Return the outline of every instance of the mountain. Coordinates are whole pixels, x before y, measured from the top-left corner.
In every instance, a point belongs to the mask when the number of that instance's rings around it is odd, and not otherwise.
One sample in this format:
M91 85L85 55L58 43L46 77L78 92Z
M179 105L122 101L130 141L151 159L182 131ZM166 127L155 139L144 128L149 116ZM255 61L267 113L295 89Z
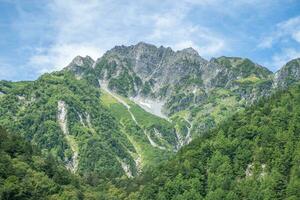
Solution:
M286 65L285 65L277 72L275 73L274 80L274 87L285 88L294 83L295 82L299 81L300 77L300 58L289 61Z
M138 179L139 190L131 196L137 199L203 199L207 200L240 199L299 199L300 175L299 165L300 161L300 104L299 100L300 96L300 85L298 84L284 91L277 92L273 96L259 101L259 103L228 119L218 127L208 132L181 149L175 157L166 163L147 173Z
M184 49L180 51L174 51L170 48L160 47L141 42L131 46L117 46L107 52L100 58L94 62L90 62L91 58L77 58L65 69L74 72L76 76L88 80L90 84L104 87L117 94L129 98L144 109L149 112L163 118L168 118L176 124L181 124L181 129L186 129L182 132L177 135L187 141L199 136L203 130L207 130L215 126L238 110L244 109L245 105L250 105L262 96L270 95L274 89L274 74L266 68L255 63L248 59L233 57L226 57L214 58L209 61L202 58L194 49L190 48Z
M71 171L82 175L108 179L125 176L131 177L138 175L144 166L150 166L173 154L177 147L176 131L173 124L164 119L159 118L145 111L129 100L101 90L97 87L91 86L84 80L78 80L74 74L66 71L43 75L38 80L31 82L1 82L1 89L3 93L0 97L0 124L12 132L16 132L20 134L43 150L49 152L60 160Z
M141 174L145 173L142 179L147 179L147 173L159 164L173 157L178 151L182 152L189 148L196 148L193 144L187 145L193 140L199 137L208 143L215 134L212 130L216 130L239 113L247 113L248 107L255 105L262 99L267 98L297 83L300 79L300 70L299 59L292 60L277 72L273 73L266 68L246 58L226 57L213 58L208 61L203 58L192 48L175 51L168 47L159 47L141 42L131 46L117 46L107 52L95 61L88 56L84 57L78 56L67 66L63 70L43 75L34 81L24 81L18 82L0 81L0 125L6 128L10 132L19 134L27 141L29 141L44 153L50 155L72 173L81 176L84 182L93 186L101 185L97 191L113 190L122 196L124 193L123 186L130 183L135 185ZM125 193L130 193L135 187L125 189ZM252 119L244 118L245 122ZM207 193L199 194L204 197ZM253 148L247 150L252 153ZM203 186L205 191L209 189ZM160 172L155 173L160 176Z

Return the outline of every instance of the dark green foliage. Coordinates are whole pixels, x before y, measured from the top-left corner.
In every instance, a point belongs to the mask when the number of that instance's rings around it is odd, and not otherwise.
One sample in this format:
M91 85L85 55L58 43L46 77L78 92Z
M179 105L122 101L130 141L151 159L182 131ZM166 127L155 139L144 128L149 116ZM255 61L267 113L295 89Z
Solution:
M139 193L139 199L194 199L227 199L300 199L299 187L300 185L300 172L299 168L300 156L300 85L291 88L287 91L278 92L269 99L261 100L257 105L247 109L239 114L229 119L220 126L209 132L182 149L175 158L162 165L156 169L143 175L138 181L144 185Z
M136 92L134 88L134 83L135 79L131 76L130 76L128 71L126 69L124 72L120 73L118 77L114 78L111 79L109 83L108 87L114 91L118 92L117 93L122 95L126 97L129 95L127 94L133 94Z
M80 180L75 176L71 174L50 155L42 155L40 151L22 138L15 134L7 134L0 126L0 199L6 200L17 199L63 199L64 194L68 188L72 189L72 193L75 194L74 199L81 199L82 193L80 186Z
M116 157L125 159L130 163L134 162L127 150L135 151L133 147L126 137L121 132L118 124L115 119L106 108L103 107L100 102L100 90L84 80L76 80L74 76L67 71L44 75L36 81L32 82L23 82L17 83L1 82L1 88L3 87L6 94L0 97L0 124L12 132L17 132L36 145L44 151L48 151L55 157L63 162L70 160L72 156L71 145L66 139L57 120L58 104L60 100L66 103L68 111L67 116L69 133L73 138L78 147L79 153L79 173L82 174L94 172L101 174L100 178L110 178L123 176L124 172ZM83 119L84 126L79 118L80 114Z
M141 91L142 94L146 96L146 95L150 94L151 90L151 86L149 82L148 81L146 82L145 83Z

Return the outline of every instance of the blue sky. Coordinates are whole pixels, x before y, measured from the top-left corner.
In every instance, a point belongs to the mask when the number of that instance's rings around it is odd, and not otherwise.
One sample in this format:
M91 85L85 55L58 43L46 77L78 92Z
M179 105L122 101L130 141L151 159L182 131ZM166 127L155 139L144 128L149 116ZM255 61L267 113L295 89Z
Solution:
M158 45L169 46L176 50L188 47L194 47L202 57L208 59L222 55L246 57L275 71L290 59L300 57L300 1L296 0L238 0L234 1L222 0L150 0L131 1L119 0L101 0L97 1L87 0L42 0L0 0L0 79L13 80L33 80L43 73L61 69L65 66L77 55L89 55L95 59L99 57L107 50L117 45L130 45L142 41Z

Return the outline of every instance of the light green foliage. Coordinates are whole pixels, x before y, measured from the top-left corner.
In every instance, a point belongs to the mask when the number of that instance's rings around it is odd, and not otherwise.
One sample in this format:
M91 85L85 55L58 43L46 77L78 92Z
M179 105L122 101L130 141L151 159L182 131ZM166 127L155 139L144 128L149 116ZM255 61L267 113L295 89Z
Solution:
M135 151L134 153L134 157L141 156L141 164L143 167L147 167L156 165L160 161L165 159L171 155L175 146L176 141L175 140L174 129L173 125L164 119L162 119L147 112L129 100L120 96L118 96L130 106L130 112L128 110L123 104L119 102L112 96L106 92L102 90L101 101L111 112L120 122L123 132L134 147ZM151 146L147 137L145 134L150 134L150 137L157 143L167 148L167 150L160 150L159 148ZM161 133L163 138L157 138L154 133L154 127ZM137 125L133 119L130 113L131 112L136 120L138 124Z
M75 199L79 199L80 193L82 193L79 183L79 178L71 174L50 155L42 155L36 147L31 145L22 138L14 134L8 134L0 127L0 199L46 199L51 198L57 195L62 196L70 186L72 189L72 193L77 194ZM63 198L55 198L58 199L65 199Z
M134 161L129 152L134 151L134 147L122 132L118 123L112 115L100 102L100 90L90 85L84 80L76 80L73 75L67 72L60 73L48 74L44 75L36 81L27 83L18 83L2 82L1 87L5 88L6 94L1 98L0 105L0 124L12 131L16 131L35 144L41 149L49 151L62 162L70 162L74 150L79 152L79 164L78 173L84 175L92 172L98 174L97 177L119 177L125 174L118 160L120 158L126 161L132 168L133 173L135 173L134 165ZM64 135L58 123L57 117L58 111L58 101L65 101L67 112L67 126L69 135Z
M228 119L216 128L208 132L201 137L182 149L175 157L163 165L143 176L142 182L145 186L141 187L139 199L180 199L186 194L191 193L205 199L299 199L299 182L300 178L299 169L299 159L300 107L299 99L300 97L300 84L291 88L287 91L277 93L270 98L261 101L256 105Z

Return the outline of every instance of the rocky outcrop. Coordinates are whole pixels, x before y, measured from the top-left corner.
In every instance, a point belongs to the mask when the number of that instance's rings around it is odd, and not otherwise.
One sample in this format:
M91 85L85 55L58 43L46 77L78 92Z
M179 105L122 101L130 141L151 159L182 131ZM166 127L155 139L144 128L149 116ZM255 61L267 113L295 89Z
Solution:
M188 108L192 104L202 103L212 90L219 87L232 90L245 79L251 77L255 80L267 79L273 74L269 70L255 63L248 59L229 57L225 57L215 58L210 61L205 60L198 54L196 50L189 48L174 52L171 48L159 47L141 42L136 45L128 46L117 46L111 50L104 54L104 56L98 59L95 64L95 71L101 80L105 80L108 84L109 89L122 95L131 97L134 99L142 99L145 101L159 101L166 102L162 110L169 114ZM247 88L247 92L243 91L236 91L237 95L244 95L240 98L244 98L250 101L257 96L249 94L253 92ZM203 91L198 93L194 91Z
M276 88L283 88L300 79L300 71L299 58L290 62L280 70L274 74L266 68L246 58L232 57L225 57L213 58L209 61L201 57L195 49L189 48L178 51L174 51L169 47L157 47L153 45L142 42L129 46L117 46L107 52L94 63L90 58L76 57L66 69L75 72L76 76L81 77L86 77L87 80L97 80L106 84L106 88L115 93L130 98L148 112L167 119L174 114L184 110L191 111L194 109L202 110L209 109L212 111L199 118L197 123L193 123L195 116L191 116L191 121L197 129L206 130L216 124L224 118L233 113L233 110L237 110L256 101L261 97L271 95ZM222 109L218 111L220 104ZM191 132L190 137L194 137Z
M300 58L292 60L285 65L278 71L275 74L273 82L273 87L276 88L285 88L290 85L300 80Z
M79 156L77 143L76 142L74 138L69 134L68 124L67 115L67 107L65 102L63 101L58 101L58 108L57 119L59 124L68 144L70 147L72 152L72 156L70 160L67 160L66 168L73 172L74 173L77 171L79 162L78 157Z
M95 62L91 57L87 56L86 57L76 56L72 61L66 68L65 66L65 70L70 71L74 73L77 79L81 79L83 77L88 76L89 73L93 73L93 66Z

